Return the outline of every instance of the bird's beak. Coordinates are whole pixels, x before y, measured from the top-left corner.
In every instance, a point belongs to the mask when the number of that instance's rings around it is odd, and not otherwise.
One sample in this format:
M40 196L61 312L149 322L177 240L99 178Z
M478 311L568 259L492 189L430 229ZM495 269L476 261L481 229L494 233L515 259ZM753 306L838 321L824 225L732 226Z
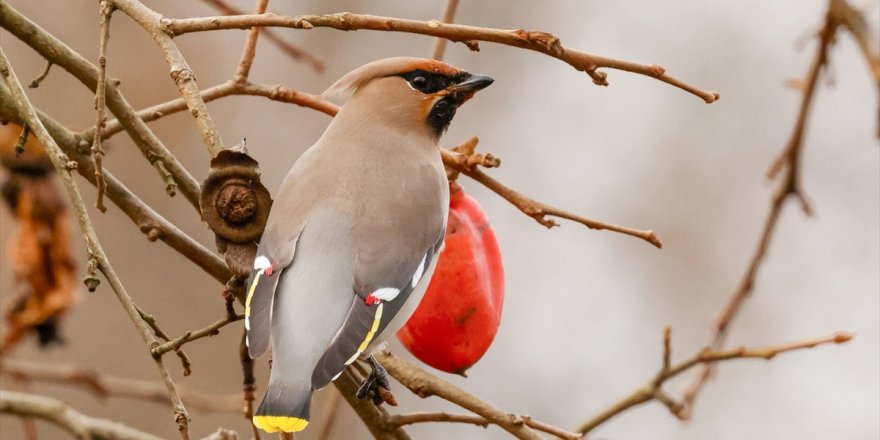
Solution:
M470 74L460 82L451 86L447 90L449 95L451 95L461 104L470 99L476 92L485 88L492 84L494 80L493 78L486 75L476 74Z

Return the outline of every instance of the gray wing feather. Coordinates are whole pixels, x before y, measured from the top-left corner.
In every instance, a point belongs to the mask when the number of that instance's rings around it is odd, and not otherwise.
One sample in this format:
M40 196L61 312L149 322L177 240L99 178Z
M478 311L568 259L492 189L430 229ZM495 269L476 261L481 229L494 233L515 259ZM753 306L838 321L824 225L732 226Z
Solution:
M270 314L275 292L282 270L277 270L270 276L261 275L257 278L258 270L253 270L246 285L249 289L246 301L245 326L247 331L246 340L249 355L253 360L262 355L267 350L270 338L271 328Z
M383 283L377 279L370 285L360 284L356 279L352 304L345 321L339 332L318 362L312 376L312 384L315 389L325 386L337 376L353 358L361 354L360 347L368 345L370 341L379 336L397 314L409 297L413 290L412 278L421 263L423 269L428 267L442 244L442 236L440 241L429 249L425 255L413 264L400 265L404 268L388 278L395 280L395 285ZM374 325L380 304L368 305L365 301L367 295L379 287L393 287L400 288L400 292L393 300L381 302L381 316L377 327L373 335L368 336Z

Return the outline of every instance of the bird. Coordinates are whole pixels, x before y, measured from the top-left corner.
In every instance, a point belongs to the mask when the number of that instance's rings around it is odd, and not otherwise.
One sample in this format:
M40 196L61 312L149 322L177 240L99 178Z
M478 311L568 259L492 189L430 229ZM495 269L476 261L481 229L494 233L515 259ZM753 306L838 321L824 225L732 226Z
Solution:
M349 72L327 89L322 96L345 100L339 111L320 138L294 163L277 191L246 286L245 321L248 356L256 360L272 346L271 375L262 401L254 415L253 424L266 432L298 432L308 426L312 394L339 377L346 366L366 356L372 370L357 392L359 398L371 398L379 405L379 386L388 388L387 373L370 353L403 325L415 309L428 284L444 241L449 202L449 189L438 143L461 105L495 80L487 75L473 74L439 61L419 58L397 57L373 61Z

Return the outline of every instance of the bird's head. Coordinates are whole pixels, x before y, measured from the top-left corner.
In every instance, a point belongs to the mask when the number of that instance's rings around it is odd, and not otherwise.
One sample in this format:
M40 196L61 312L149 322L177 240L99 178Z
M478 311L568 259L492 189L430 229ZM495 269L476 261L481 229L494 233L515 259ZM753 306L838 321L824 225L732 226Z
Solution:
M392 129L424 131L436 138L440 137L450 124L458 108L478 91L490 85L494 80L489 76L469 73L447 64L435 60L405 57L396 57L375 61L360 67L342 77L324 93L325 97L336 97L348 98L343 109L352 108L363 115L380 119Z

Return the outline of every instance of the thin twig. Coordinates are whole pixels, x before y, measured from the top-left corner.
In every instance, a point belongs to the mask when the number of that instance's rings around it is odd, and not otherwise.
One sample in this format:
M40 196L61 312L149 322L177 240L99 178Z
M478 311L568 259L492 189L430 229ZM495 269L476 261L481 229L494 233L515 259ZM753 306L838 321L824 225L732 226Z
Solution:
M459 414L443 412L418 412L414 413L393 415L389 416L389 423L398 426L404 426L412 424L441 422L471 424L485 428L489 426L489 421L479 415L471 414Z
M442 23L453 23L456 11L459 1L457 0L446 0L443 14ZM446 39L437 37L435 40L432 54L432 58L439 61L443 59L447 41Z
M171 339L159 326L154 316L147 313L138 307L136 307L138 313L141 318L150 328L157 338L168 343ZM182 373L185 376L189 376L193 373L191 369L192 365L191 360L181 347L172 348L180 360L183 368ZM162 357L153 354L153 349L159 346L160 342L156 340L156 343L152 345L150 349L154 359L159 359Z
M323 72L325 67L322 60L301 48L288 42L283 39L273 30L269 29L264 29L263 34L267 40L275 45L289 57L295 60L301 60L307 63L317 72ZM202 0L224 15L241 15L245 13L241 10L234 7L221 0Z
M100 399L112 398L125 398L139 400L169 406L169 401L165 386L161 383L113 376L99 373L94 370L70 364L56 364L36 362L22 359L4 358L0 364L0 374L16 380L28 382L46 382L81 389ZM239 394L225 395L209 395L189 390L179 385L178 390L182 400L192 409L208 412L241 412L240 398Z
M525 422L521 417L507 413L481 400L452 384L415 367L388 352L384 351L373 355L386 368L389 374L415 394L423 398L430 396L436 396L442 398L483 417L519 439L539 440L540 438Z
M653 400L657 400L664 404L679 418L685 418L683 405L673 401L661 388L666 381L683 373L698 365L706 365L733 359L763 359L768 360L780 354L792 351L811 348L825 344L840 344L852 340L853 334L840 332L826 337L812 339L775 346L771 346L760 348L748 348L742 347L724 350L713 350L708 347L686 360L669 367L661 367L657 374L644 385L590 419L581 424L575 431L586 434L606 421L631 408ZM664 345L667 333L664 330Z
M855 40L868 66L879 92L880 92L880 42L880 37L871 31L870 27L863 13L850 5L846 0L832 0L829 7L835 9L835 14L841 26L848 30ZM880 121L878 121L878 137L880 137Z
M50 72L51 68L53 64L51 61L47 61L46 67L42 73L31 81L27 87L31 89L38 88L42 81L47 77Z
M404 426L412 424L438 422L470 424L487 428L491 423L485 418L481 416L473 414L459 414L444 412L417 412L408 414L392 415L389 418L389 422L394 425L399 426ZM529 416L517 416L528 426L538 431L544 432L565 440L579 440L584 437L582 434L570 432L562 429L542 422L536 421Z
M233 81L240 84L246 82L248 79L250 71L256 52L256 46L260 32L262 28L258 27L252 27L248 32L246 42L239 63L233 76ZM255 10L255 14L261 14L265 13L268 4L268 0L257 0Z
M261 96L275 101L295 104L299 106L313 109L332 116L338 111L338 107L334 104L324 100L319 96L280 86L271 86L249 83L240 84L233 81L228 81L203 90L199 93L205 102L210 102L224 97L236 95ZM144 122L150 122L187 109L186 101L181 97L143 109L136 113ZM104 132L105 139L123 130L118 120L110 120ZM78 134L86 139L94 135L95 128L93 127Z
M92 158L95 166L95 173L97 194L95 207L103 213L107 211L104 205L104 197L106 189L106 184L103 171L103 158L105 153L102 147L102 131L105 127L106 121L106 78L107 48L109 37L110 21L114 7L105 0L100 0L99 5L99 14L100 18L99 29L99 47L98 74L95 98L96 120L96 130L91 149Z
M26 95L25 91L9 63L4 51L0 47L0 71L18 110L44 147L64 185L80 226L88 251L99 261L99 268L109 283L118 300L146 344L150 348L157 342L138 312L131 298L110 263L97 237L80 193L67 164L68 160L41 122ZM188 425L189 417L166 368L160 359L154 359L174 407L175 417L183 440L189 440Z
M0 390L0 413L17 415L17 416L42 419L50 422L81 439L106 440L160 440L160 438L148 433L140 431L117 422L87 416L75 410L66 404L56 399L30 394Z
M704 91L667 75L663 67L652 64L641 64L599 56L575 50L562 45L558 37L544 31L507 30L441 23L437 20L425 21L349 13L285 16L270 14L208 17L177 19L163 19L162 26L174 36L188 33L226 29L241 29L256 26L272 26L299 29L311 29L315 27L325 27L343 30L370 30L411 33L444 38L454 42L463 42L473 50L478 50L477 41L491 42L535 51L556 58L589 75L597 85L608 85L606 73L598 70L602 68L622 70L654 78L699 97L707 103L711 103L719 99L720 95L716 92Z
M154 356L161 356L170 351L178 351L184 344L201 338L213 336L219 334L219 329L231 323L243 319L245 315L235 315L233 318L225 317L202 329L194 331L189 331L179 337L153 348L151 351Z
M594 220L565 211L537 201L513 190L483 172L476 166L469 166L466 160L457 157L449 151L441 150L445 164L468 176L491 190L512 204L525 214L531 217L541 224L548 228L558 226L557 222L546 217L553 216L574 221L595 230L608 230L643 239L658 248L662 248L662 242L652 230L639 230ZM464 142L475 142L476 137Z

